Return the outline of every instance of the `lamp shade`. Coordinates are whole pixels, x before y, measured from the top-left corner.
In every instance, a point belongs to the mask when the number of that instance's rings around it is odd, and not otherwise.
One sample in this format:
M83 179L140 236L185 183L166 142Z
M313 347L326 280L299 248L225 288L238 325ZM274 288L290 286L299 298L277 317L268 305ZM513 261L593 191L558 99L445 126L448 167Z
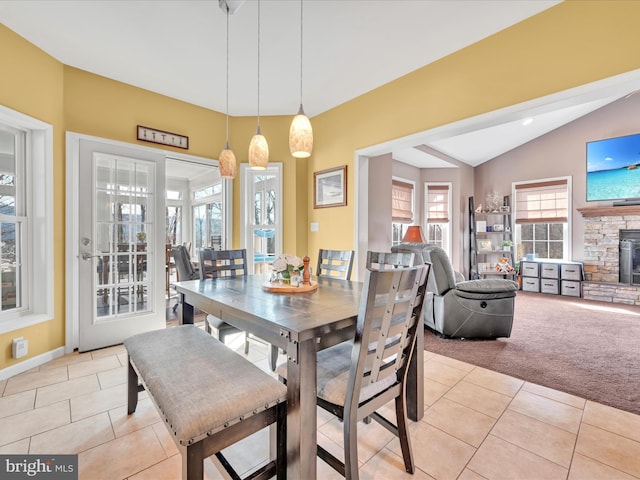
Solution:
M426 243L426 242L421 226L409 226L402 240L403 243L408 243L410 242L415 243Z
M222 151L219 156L219 168L220 174L222 178L226 178L233 179L236 175L237 168L235 155L227 143L225 147Z
M267 140L261 133L259 129L252 138L249 147L248 157L250 166L252 169L263 170L267 167L269 159L269 152Z
M290 126L289 139L289 143L291 155L296 158L306 158L311 155L313 147L313 133L310 121L304 113L303 108L301 103L298 114L294 118Z

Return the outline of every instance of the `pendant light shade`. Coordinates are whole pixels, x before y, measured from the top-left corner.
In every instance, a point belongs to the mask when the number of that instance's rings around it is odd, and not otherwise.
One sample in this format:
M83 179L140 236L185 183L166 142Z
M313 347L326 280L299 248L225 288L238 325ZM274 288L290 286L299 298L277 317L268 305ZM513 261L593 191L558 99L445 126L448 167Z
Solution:
M298 113L294 118L290 126L289 139L290 152L293 157L300 158L306 158L310 156L313 148L313 133L310 121L304 113L302 102L302 82L303 74L302 63L303 57L303 2L301 0L300 5L300 107Z
M227 141L225 148L221 152L219 156L219 168L220 176L223 178L231 179L235 178L237 171L237 167L236 158L234 152L230 148Z
M256 133L252 138L249 147L248 157L251 168L255 170L264 170L268 166L269 156L269 150L266 138L262 135L259 126Z
M300 108L298 113L294 118L290 126L289 139L290 152L293 157L300 158L307 158L311 155L313 147L313 133L310 121L304 113L302 104L300 104Z
M226 11L226 142L225 147L219 155L219 173L222 178L231 179L235 178L237 168L235 155L230 148L228 139L229 135L228 95L229 89L229 9L227 6Z
M267 168L269 159L269 153L268 144L266 138L262 135L260 125L260 0L258 0L258 53L257 57L258 61L258 73L257 77L258 91L258 95L257 130L251 141L249 146L248 159L251 168L257 170L263 170Z

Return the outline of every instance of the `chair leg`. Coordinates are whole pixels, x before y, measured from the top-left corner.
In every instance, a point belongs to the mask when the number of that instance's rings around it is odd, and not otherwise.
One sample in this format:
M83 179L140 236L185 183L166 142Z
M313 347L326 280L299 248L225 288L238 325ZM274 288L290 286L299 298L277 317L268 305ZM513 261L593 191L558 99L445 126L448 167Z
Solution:
M282 402L276 406L276 411L277 419L276 424L277 428L276 437L276 450L277 480L286 480L287 468L286 436L286 417L287 413L286 406L286 402Z
M345 476L346 480L359 480L358 467L357 436L357 418L350 413L349 415L345 415L343 423L344 440L345 466Z
M277 346L271 345L270 349L270 353L269 364L271 371L275 371L276 367L277 360L279 352L279 350Z
M396 418L398 430L398 436L405 466L405 470L413 475L415 468L409 433L409 428L406 409L406 396L401 395L395 398L395 402Z
M246 331L245 333L245 342L244 351L245 355L247 355L249 351L249 335Z

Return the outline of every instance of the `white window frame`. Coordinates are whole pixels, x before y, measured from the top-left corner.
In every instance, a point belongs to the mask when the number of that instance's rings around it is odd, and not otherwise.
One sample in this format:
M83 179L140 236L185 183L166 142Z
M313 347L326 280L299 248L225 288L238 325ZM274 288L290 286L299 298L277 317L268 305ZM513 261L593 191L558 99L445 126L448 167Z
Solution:
M240 228L241 242L241 248L246 248L248 269L252 274L254 271L254 259L253 242L250 240L249 233L253 234L253 193L254 177L259 175L272 174L276 176L276 213L273 227L276 231L275 238L275 255L282 254L283 224L283 204L282 200L283 194L283 167L282 163L270 162L266 170L252 170L247 163L240 164L241 186L241 224Z
M514 242L516 246L516 255L518 247L522 243L521 236L521 227L519 223L516 223L517 213L517 207L516 186L557 181L559 180L566 181L567 189L567 222L563 224L563 260L572 260L572 176L563 176L557 177L515 182L512 183L512 218L514 234ZM531 223L549 223L542 220L540 221Z
M21 308L0 312L0 334L20 329L51 320L54 316L54 306L53 203L53 127L46 123L0 105L0 124L25 132L24 178L25 198L27 203L26 228L23 234L23 246L22 259L23 263L22 282L23 299Z
M444 226L443 250L451 257L452 245L452 217L453 213L452 204L452 193L453 187L452 182L424 182L424 209L423 207L424 217L423 224L425 227L423 228L425 236L428 238L424 239L429 243L429 235L428 228L429 224L428 217L428 202L429 186L444 186L448 187L447 199L448 213L447 217L449 221L445 222L438 222L436 223Z

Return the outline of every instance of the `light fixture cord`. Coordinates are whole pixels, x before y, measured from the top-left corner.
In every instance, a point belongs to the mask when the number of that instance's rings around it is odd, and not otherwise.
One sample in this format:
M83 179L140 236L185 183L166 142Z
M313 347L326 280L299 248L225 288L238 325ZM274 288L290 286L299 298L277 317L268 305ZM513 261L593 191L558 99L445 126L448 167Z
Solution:
M228 102L229 94L229 8L227 5L226 12L226 147L224 148L229 148L229 100Z
M257 114L258 128L258 132L260 132L260 0L258 0L258 25L257 31L258 35L257 56L258 69L257 80L258 88L257 97L258 101Z
M303 73L303 0L301 0L300 3L300 105L302 105L303 91L303 79L302 81Z

